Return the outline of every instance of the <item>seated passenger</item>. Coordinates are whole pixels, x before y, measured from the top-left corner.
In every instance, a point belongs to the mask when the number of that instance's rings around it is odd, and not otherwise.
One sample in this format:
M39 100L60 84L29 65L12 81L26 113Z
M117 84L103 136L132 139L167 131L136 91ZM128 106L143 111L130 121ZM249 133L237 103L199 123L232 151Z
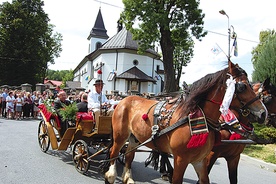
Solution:
M99 121L99 116L101 111L101 107L103 109L104 107L109 108L110 106L109 102L107 98L102 92L103 86L104 84L102 80L98 79L97 79L93 85L95 86L95 91L89 92L88 97L88 109L93 111L95 115L95 120L98 121ZM108 110L107 112L107 116L112 116L113 112L113 110Z
M61 130L60 131L60 135L62 138L67 128L67 126L66 122L62 120L62 116L60 114L60 110L66 106L70 105L71 104L69 100L66 100L67 96L65 91L60 91L57 96L57 98L54 102L54 109L56 110L58 117L60 121Z
M78 103L77 104L78 112L88 112L88 103L87 99L88 95L85 93L84 92L81 96L81 101Z

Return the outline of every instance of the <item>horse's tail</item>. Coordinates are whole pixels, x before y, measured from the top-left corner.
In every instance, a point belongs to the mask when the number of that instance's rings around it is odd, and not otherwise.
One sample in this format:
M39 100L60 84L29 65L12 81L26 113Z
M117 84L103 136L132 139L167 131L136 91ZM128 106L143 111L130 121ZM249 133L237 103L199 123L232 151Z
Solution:
M161 152L153 150L150 154L148 158L146 159L145 163L145 167L147 167L150 163L154 169L154 170L158 170L159 159L160 153Z

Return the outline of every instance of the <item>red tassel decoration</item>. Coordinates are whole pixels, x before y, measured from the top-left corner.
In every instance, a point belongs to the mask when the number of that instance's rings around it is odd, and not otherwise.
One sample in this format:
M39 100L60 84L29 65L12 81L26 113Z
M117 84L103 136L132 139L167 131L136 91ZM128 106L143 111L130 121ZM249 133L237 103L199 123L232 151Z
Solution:
M240 135L241 134L236 133L233 133L232 135L231 133L230 140L239 140L244 138Z
M208 137L208 133L204 133L200 134L196 134L192 135L191 139L190 140L187 145L187 148L194 148L202 146L206 143Z
M142 118L145 122L148 118L148 114L143 114L142 117Z

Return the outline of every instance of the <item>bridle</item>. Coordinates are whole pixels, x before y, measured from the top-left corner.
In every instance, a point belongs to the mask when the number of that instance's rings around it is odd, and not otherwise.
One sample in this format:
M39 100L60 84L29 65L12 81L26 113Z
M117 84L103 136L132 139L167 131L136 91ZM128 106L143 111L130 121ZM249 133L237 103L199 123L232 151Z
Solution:
M244 82L240 81L237 81L235 85L235 90L233 99L236 98L238 98L237 99L241 105L241 107L239 108L230 106L230 108L235 108L235 110L242 115L242 116L247 117L250 113L251 112L248 107L253 103L258 100L259 100L259 97L256 96L256 97L245 103L243 102L239 96L239 94L240 94L246 90L247 86ZM213 100L213 98L210 100L207 99L207 101L217 104L221 105L221 102L216 102L218 101ZM234 79L236 78L238 77L234 77ZM213 96L216 96L216 92L215 95ZM249 82L248 83L249 85Z

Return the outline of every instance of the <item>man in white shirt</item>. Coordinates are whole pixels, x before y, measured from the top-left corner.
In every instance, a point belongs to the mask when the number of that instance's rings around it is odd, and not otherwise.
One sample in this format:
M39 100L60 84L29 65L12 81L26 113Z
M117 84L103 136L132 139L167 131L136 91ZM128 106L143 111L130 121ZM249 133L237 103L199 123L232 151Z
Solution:
M95 91L93 91L89 92L88 97L88 109L93 111L94 112L96 121L100 120L99 119L100 111L101 108L109 108L110 106L109 102L106 96L102 92L103 86L104 84L102 80L98 79L97 79L93 85L95 86ZM112 112L108 111L107 114L109 116L113 115L112 114Z

